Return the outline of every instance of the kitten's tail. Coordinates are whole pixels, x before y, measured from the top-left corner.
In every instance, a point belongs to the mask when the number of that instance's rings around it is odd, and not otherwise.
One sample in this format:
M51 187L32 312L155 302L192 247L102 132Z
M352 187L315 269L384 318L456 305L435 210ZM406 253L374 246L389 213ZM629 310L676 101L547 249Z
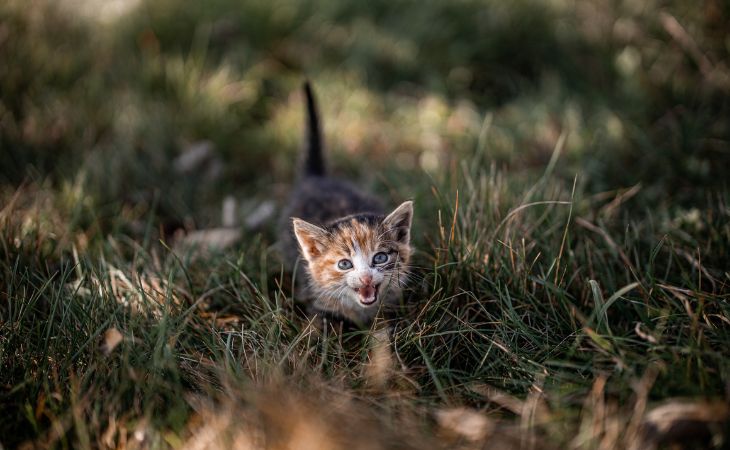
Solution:
M306 102L307 125L306 130L306 145L304 157L304 166L303 164L304 175L317 176L325 176L325 165L323 156L322 139L319 117L317 106L312 89L309 82L306 80L303 86Z

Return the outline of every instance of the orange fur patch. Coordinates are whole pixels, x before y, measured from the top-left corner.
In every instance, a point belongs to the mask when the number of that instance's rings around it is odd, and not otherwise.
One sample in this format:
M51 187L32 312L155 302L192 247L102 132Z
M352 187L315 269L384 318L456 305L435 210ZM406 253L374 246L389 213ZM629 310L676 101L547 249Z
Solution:
M379 251L384 251L389 253L396 252L400 270L407 270L406 266L410 260L411 252L410 246L396 240L393 232L383 230L383 223L376 226L360 221L353 217L325 236L305 235L302 244L307 246L308 253L312 256L308 261L309 271L314 282L321 288L334 288L341 286L346 273L337 269L337 263L343 259L352 259L358 248L363 253L371 255Z

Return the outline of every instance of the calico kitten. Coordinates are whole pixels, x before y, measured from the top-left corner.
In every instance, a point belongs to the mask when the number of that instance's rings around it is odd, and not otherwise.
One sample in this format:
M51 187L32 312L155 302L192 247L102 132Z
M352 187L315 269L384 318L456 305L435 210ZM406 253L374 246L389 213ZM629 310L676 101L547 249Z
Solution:
M407 276L407 270L412 250L410 246L410 232L414 205L408 200L386 215L378 199L363 193L347 182L326 176L318 112L311 87L304 83L307 119L307 138L301 173L290 197L281 231L280 244L285 261L295 261L301 255L296 276L302 282L295 295L308 304L308 311L321 317L349 321L361 326L370 323L381 308L397 304Z

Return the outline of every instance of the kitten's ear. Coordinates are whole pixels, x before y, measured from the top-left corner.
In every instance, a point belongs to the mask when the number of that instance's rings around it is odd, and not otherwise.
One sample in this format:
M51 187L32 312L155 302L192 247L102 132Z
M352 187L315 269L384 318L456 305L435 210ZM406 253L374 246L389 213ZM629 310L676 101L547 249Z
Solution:
M409 244L410 238L410 231L413 214L413 201L406 201L399 206L383 220L383 227L385 231L390 233L391 239L405 245Z
M326 250L326 245L328 237L328 232L317 226L298 218L293 218L292 221L294 232L304 256L309 261L318 257Z

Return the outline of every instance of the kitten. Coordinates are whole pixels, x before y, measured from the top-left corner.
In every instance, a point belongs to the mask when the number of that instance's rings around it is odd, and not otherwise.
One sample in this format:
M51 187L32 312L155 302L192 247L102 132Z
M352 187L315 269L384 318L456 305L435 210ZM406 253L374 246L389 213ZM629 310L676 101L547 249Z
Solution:
M413 213L413 203L407 200L386 216L379 199L363 193L347 182L326 176L322 145L322 137L316 103L310 85L304 83L307 119L307 138L301 174L294 188L285 211L279 244L285 261L294 261L301 255L296 277L305 281L297 290L296 297L307 302L309 312L327 318L349 321L361 326L370 324L380 308L397 305L407 277L407 270L412 250L410 246L410 232Z

